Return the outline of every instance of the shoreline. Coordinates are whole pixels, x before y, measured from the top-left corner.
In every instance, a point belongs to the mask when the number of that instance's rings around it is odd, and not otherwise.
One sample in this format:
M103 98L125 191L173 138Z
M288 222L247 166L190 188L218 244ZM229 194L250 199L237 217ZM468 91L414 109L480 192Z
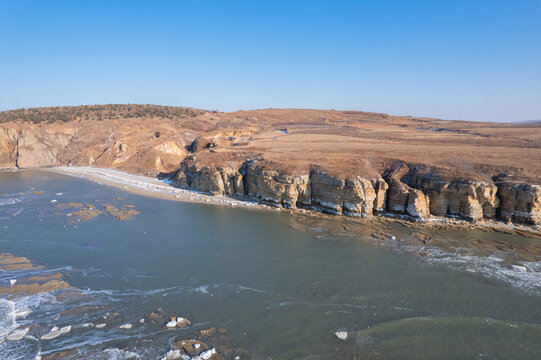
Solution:
M252 201L235 199L230 197L206 194L191 190L177 188L166 182L158 179L140 175L136 175L116 170L103 168L87 167L58 166L58 167L37 168L37 170L51 172L89 180L97 183L115 187L138 195L147 196L176 201L196 203L260 209L272 209L272 207Z
M59 166L55 167L36 168L38 170L51 172L80 178L110 186L139 195L169 200L194 203L248 208L262 210L285 211L319 217L336 217L336 215L330 215L306 209L285 209L260 203L253 200L241 199L220 195L211 195L191 190L177 188L162 180L141 175L136 175L112 169L91 167ZM397 222L414 227L469 229L479 229L506 232L513 232L520 235L541 240L541 231L539 227L488 220L476 223L461 219L437 217L432 216L428 219L417 220L401 214L383 213L368 218L343 216L350 220L361 222ZM2 169L2 171L8 171L11 169Z

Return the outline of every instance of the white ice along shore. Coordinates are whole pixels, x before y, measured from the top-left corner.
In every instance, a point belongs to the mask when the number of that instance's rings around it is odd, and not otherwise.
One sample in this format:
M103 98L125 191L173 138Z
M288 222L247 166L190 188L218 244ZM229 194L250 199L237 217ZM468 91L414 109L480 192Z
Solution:
M49 168L43 170L49 170L63 174L85 179L100 183L112 183L122 186L125 190L136 189L159 193L166 195L171 195L175 198L181 200L212 202L220 204L226 204L232 206L254 206L259 204L257 202L232 199L227 197L207 195L197 191L176 188L167 180L162 181L158 179L139 175L135 175L117 170L89 167L63 166Z

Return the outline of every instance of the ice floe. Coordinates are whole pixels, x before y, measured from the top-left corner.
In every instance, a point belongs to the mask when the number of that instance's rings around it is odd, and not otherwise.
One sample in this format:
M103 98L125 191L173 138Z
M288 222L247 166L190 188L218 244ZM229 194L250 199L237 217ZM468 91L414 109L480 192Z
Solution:
M64 327L60 328L54 326L49 333L46 334L41 337L42 340L48 340L53 339L59 337L59 336L70 332L72 327L69 325Z
M334 334L338 339L342 340L346 340L348 336L348 332L344 330L339 330L334 333Z
M23 329L17 330L8 335L6 339L10 341L16 341L20 340L25 336L26 336L29 331L29 328L25 328Z

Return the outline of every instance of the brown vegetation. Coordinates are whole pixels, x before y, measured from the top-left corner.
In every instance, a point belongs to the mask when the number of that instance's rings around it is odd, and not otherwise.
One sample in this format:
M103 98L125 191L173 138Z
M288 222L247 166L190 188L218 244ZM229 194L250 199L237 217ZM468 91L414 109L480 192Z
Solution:
M372 172L383 173L395 160L437 168L439 173L449 176L485 180L504 172L518 180L541 183L541 124L511 124L452 121L352 111L286 109L272 109L221 113L187 108L146 105L98 105L90 106L26 109L0 112L0 167L26 167L60 165L90 165L146 174L171 171L192 151L200 163L224 162L238 164L252 158L279 164L285 170L319 166L338 174L356 172L362 175Z

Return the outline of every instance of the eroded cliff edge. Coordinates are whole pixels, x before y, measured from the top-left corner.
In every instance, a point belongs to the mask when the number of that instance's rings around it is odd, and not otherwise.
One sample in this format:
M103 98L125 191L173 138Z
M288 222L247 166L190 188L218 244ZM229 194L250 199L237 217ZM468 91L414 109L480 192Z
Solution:
M500 174L490 181L476 181L463 178L447 179L439 173L440 169L418 165L410 165L397 161L381 175L356 174L342 175L334 174L318 166L302 169L285 169L282 165L263 160L252 159L236 165L230 164L202 164L192 155L183 160L179 170L170 175L176 186L215 195L251 198L272 206L293 209L308 209L330 214L353 216L388 215L404 215L424 221L431 217L452 217L471 221L494 220L532 225L541 225L541 186L519 183L515 183L504 174Z
M349 216L403 215L418 219L454 217L471 221L495 220L539 226L541 221L541 124L505 124L452 121L351 111L282 109L272 109L226 113L185 108L148 105L100 105L89 106L28 109L0 112L0 168L27 168L65 165L103 167L152 176L168 174L179 187L215 194L254 199L273 206L306 209Z

